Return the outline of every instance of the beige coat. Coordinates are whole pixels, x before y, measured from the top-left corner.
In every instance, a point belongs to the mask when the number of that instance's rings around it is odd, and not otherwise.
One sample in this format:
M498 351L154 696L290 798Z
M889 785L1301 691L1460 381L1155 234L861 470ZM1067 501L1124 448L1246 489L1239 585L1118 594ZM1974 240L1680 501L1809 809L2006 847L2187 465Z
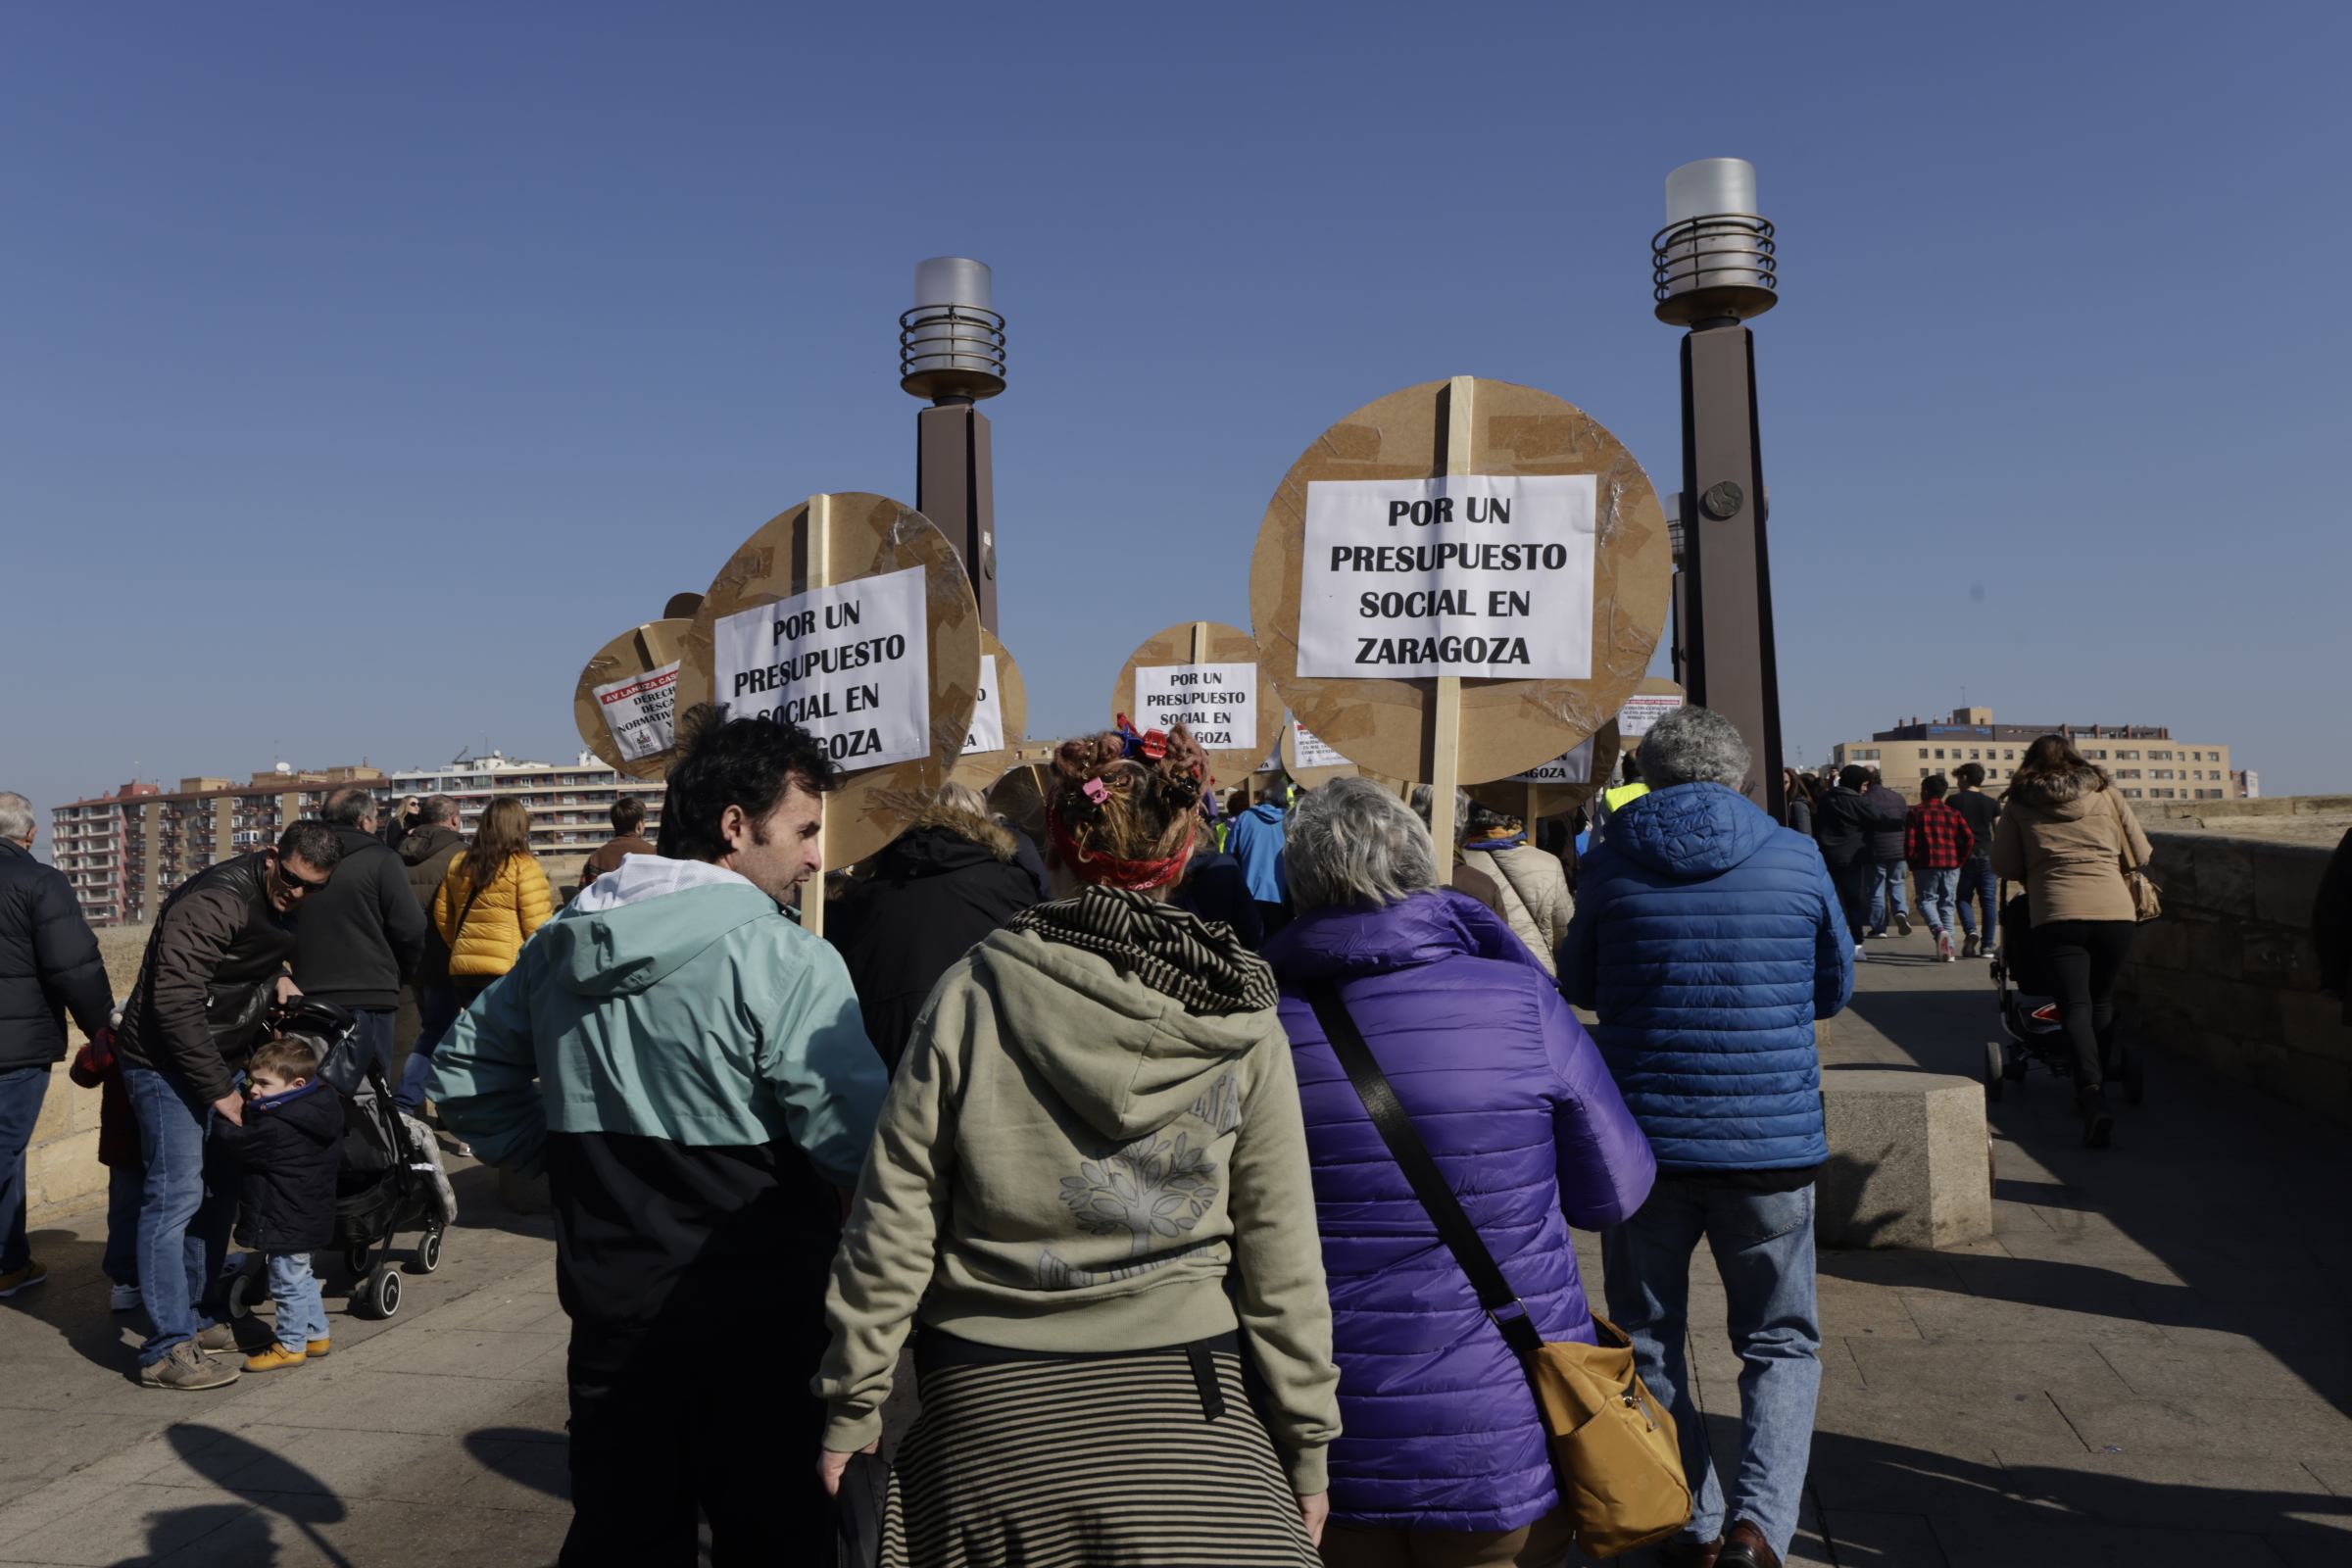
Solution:
M2144 868L2152 851L2130 807L2095 768L2086 767L2047 780L2012 788L2005 797L1991 851L1992 869L1999 878L2025 881L2031 896L2031 917L2035 927L2066 920L2132 921L2137 917L2133 900L2123 876L2123 857L2127 836L2136 863Z
M1464 862L1487 873L1499 886L1502 903L1500 912L1541 962L1546 973L1555 973L1553 956L1564 938L1575 908L1560 859L1544 851L1524 844L1499 850L1464 849Z

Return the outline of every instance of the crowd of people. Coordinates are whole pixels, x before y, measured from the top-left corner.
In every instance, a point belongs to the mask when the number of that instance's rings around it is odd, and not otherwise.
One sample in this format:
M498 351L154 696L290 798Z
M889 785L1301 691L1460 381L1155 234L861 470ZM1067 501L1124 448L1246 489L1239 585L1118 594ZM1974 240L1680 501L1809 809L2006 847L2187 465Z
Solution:
M1729 720L1690 706L1661 718L1573 840L1461 798L1441 833L1435 800L1357 778L1221 801L1191 736L1103 732L1057 748L1034 837L952 784L887 849L833 889L821 939L795 912L824 890L821 824L837 764L798 727L702 710L685 716L656 844L631 801L560 909L516 802L494 802L468 841L448 797L410 801L389 824L365 789L341 789L271 847L194 875L164 904L120 1014L64 878L30 858L30 806L0 794L0 1296L40 1281L24 1240L23 1149L71 1015L88 1037L74 1073L103 1087L115 1305L147 1313L140 1379L155 1389L202 1390L331 1353L313 1254L328 1244L340 1112L314 1050L270 1021L295 997L335 1002L387 1074L400 988L414 987L422 1029L397 1083L484 1162L549 1181L570 1350L571 1565L691 1559L700 1516L717 1560L800 1560L846 1529L884 1562L930 1568L1192 1560L1297 1564L1562 1563L1578 1524L1522 1350L1624 1336L1648 1392L1674 1418L1691 1510L1659 1548L1668 1565L1778 1565L1795 1530L1820 1377L1812 1196L1828 1151L1814 1025L1846 1005L1868 939L1920 913L1948 961L2029 921L2066 1024L2088 1141L2103 1146L2113 990L2134 919L2117 858L2148 853L2128 807L2060 736L2037 741L1997 804L1973 765L1906 800L1865 768L1788 776L1786 821L1743 796L1752 759ZM1689 1370L1689 1267L1704 1241L1723 1280L1743 1408L1739 1454L1715 1454ZM1508 1313L1482 1300L1381 1115L1404 1119L1516 1298ZM231 1234L267 1260L276 1342L240 1348L215 1290ZM1599 1311L1581 1277L1570 1227L1601 1233ZM1996 911L2001 879L2029 896Z

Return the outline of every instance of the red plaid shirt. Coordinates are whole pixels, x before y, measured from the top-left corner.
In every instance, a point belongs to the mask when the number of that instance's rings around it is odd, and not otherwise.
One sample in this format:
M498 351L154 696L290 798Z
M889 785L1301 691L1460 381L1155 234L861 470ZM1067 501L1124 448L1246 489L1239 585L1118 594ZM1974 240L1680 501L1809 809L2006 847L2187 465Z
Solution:
M1976 838L1965 816L1940 799L1909 808L1906 818L1905 858L1913 867L1927 869L1956 868L1965 864L1973 850Z

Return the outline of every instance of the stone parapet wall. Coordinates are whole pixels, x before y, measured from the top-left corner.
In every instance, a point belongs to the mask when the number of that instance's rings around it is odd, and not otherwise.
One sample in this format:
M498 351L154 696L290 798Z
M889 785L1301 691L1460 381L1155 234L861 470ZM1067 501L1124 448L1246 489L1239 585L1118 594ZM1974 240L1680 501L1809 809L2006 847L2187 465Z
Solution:
M2149 872L2163 893L2164 916L2140 927L2116 1000L2123 1024L2150 1040L2333 1119L2352 1124L2352 1029L2343 1022L2343 1003L2322 991L2309 928L2313 902L2333 844L2278 842L2235 834L2170 830L2152 820L2147 834L2155 854ZM2284 807L2307 798L2227 803L2244 807Z

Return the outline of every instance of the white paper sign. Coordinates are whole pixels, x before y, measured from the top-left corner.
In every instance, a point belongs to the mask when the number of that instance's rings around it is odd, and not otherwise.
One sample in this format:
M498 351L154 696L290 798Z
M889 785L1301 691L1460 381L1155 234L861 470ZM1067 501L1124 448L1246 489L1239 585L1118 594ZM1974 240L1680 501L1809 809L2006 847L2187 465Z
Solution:
M1594 737L1590 737L1560 758L1512 777L1509 782L1578 785L1590 784L1594 751Z
M1256 668L1253 662L1139 666L1135 672L1135 723L1140 730L1169 730L1177 722L1185 723L1202 748L1213 751L1254 748L1257 743Z
M1295 735L1295 750L1298 767L1301 768L1346 765L1348 759L1294 719L1292 723Z
M983 654L980 660L980 688L963 754L992 753L1004 749L1003 710L997 686L997 661L995 655Z
M925 612L926 570L916 566L811 592L718 619L713 626L714 694L734 717L764 717L796 723L823 741L833 758L856 769L921 758L930 752L930 694Z
M635 677L592 688L621 758L632 761L668 750L674 743L673 713L675 685L680 665L674 662Z
M1666 694L1662 695L1635 695L1628 699L1619 716L1620 737L1629 743L1646 735L1658 720L1685 704L1685 698L1679 695Z
M1445 674L1477 677L1589 679L1595 562L1595 476L1536 476L1464 475L1425 480L1310 481L1306 503L1298 670L1301 676L1403 677Z

